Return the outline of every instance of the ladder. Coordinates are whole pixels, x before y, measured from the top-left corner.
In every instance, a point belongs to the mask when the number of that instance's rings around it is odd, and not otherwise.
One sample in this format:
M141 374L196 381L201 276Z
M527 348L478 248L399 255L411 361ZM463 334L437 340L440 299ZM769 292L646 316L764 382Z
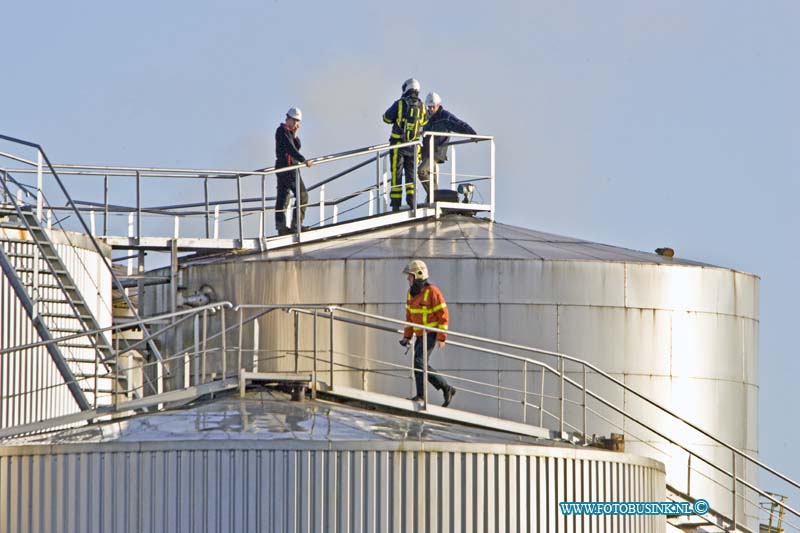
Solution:
M0 217L17 218L28 232L30 240L3 239L2 256L3 270L43 341L51 341L63 337L74 337L47 345L51 356L81 409L117 402L127 388L126 374L118 368L114 350L103 333L88 333L102 329L48 235L30 206L3 203L0 207Z

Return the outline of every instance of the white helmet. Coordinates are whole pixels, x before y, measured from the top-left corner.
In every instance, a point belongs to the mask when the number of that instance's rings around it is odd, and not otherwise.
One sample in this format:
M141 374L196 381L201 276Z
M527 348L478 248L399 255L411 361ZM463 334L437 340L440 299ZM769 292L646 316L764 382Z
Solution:
M298 108L293 107L288 110L286 114L288 118L291 118L299 121L302 120L302 111Z
M403 272L404 274L413 275L416 280L424 280L428 279L428 268L426 264L421 260L413 260L404 268Z
M404 95L408 90L412 90L420 91L420 85L419 81L413 78L410 78L404 82L402 86L402 91Z
M438 93L432 92L426 96L425 102L427 107L433 106L437 106L441 105L441 99Z

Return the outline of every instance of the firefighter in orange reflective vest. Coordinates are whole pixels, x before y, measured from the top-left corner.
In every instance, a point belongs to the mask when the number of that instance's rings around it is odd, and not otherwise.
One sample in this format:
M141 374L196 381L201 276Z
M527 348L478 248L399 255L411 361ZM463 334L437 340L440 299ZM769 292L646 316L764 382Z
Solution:
M406 322L439 329L436 333L410 326L406 327L400 344L406 347L415 335L414 359L416 394L411 400L418 401L423 399L424 385L424 364L423 341L427 344L428 363L435 347L444 348L449 316L446 302L439 288L428 283L428 268L422 260L412 260L403 271L407 276L410 288L408 292L406 306ZM444 400L442 406L447 407L457 391L449 383L428 364L428 381L438 390L442 391Z

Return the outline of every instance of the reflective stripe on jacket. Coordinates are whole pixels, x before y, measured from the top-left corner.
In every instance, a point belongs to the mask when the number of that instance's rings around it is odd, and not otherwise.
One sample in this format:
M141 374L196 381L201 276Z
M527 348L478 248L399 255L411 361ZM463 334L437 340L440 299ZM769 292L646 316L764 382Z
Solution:
M420 99L412 94L407 94L393 103L383 116L383 121L388 124L392 124L392 131L390 137L390 143L394 144L411 141L418 140L424 126L428 123L427 110L425 106Z
M449 314L445 300L440 290L435 286L428 284L423 287L419 294L413 296L408 291L406 307L406 321L429 327L437 328L442 331L437 333L437 340L446 341L446 332L448 328ZM404 329L404 337L409 338L413 335L422 336L424 329L408 326Z

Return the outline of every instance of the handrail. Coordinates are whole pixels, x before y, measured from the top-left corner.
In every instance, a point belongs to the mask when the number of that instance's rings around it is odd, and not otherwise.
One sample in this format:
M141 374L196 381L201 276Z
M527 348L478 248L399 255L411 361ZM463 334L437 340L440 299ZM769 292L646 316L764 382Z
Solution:
M216 310L222 308L231 308L234 306L229 302L223 301L221 302L216 302L180 311L127 321L124 323L105 327L70 335L64 336L47 341L39 341L7 348L0 348L0 355L4 355L47 345L53 343L57 343L76 339L88 335L93 335L105 332L116 332L140 328L141 326L174 318L207 310Z
M583 366L606 379L702 435L732 452L736 456L789 484L800 490L800 484L750 455L717 437L625 384L592 364L570 355L463 333L447 330L448 335L488 344L551 356ZM669 437L639 420L635 417L592 391L586 389L586 394L622 415L693 456L730 478L736 483L740 483L757 492L761 493L760 489L751 485L733 472L728 471ZM334 305L294 305L291 309L324 309L332 315L339 312L404 326L408 326L434 333L439 332L438 328L419 325L393 318ZM531 359L486 348L497 356L540 366L541 362ZM561 371L548 369L567 383L579 389L586 387L566 376L566 368L562 363ZM262 308L261 304L243 304L234 306L233 310ZM800 518L800 512L786 505L776 502L788 511ZM377 325L362 321L363 327L376 327ZM341 318L330 316L334 321ZM470 348L478 348L468 345L461 345Z
M252 171L236 170L223 170L146 167L63 164L52 165L56 168L75 169L89 169L101 171L127 171L126 177L135 177L137 171L139 177L152 177L189 179L194 178L221 179L229 180L254 175L265 176L306 167L304 163L284 167L267 167ZM387 143L344 151L309 159L314 165L327 163L358 156L422 144L422 139L416 141L394 144ZM234 204L240 200L234 198L223 200L179 204L168 206L152 206L140 209L143 213L170 215L161 211L163 210ZM307 187L306 190L310 192L349 174L374 162L379 156L373 157L346 169ZM446 136L462 138L467 140L446 143L447 146L492 140L492 136L436 132L425 132L422 136ZM276 198L249 197L240 199L242 203L253 203ZM109 206L113 212L133 212L137 209L121 206ZM0 152L0 156L13 158L35 167L35 162L16 157ZM102 202L76 201L77 204L98 207L104 207ZM183 176L148 174L155 171L188 174ZM101 172L91 174L76 172L67 174L80 175L106 176ZM36 172L33 170L13 169L18 172ZM58 207L53 210L66 210ZM309 202L306 206L316 205ZM363 192L374 187L358 191ZM198 212L198 216L204 213Z
M738 456L798 488L799 484L686 420L681 416L653 401L589 363L570 355L463 333L450 330L448 336L465 339L473 343L464 343L452 340L448 343L454 346L489 353L498 357L537 367L544 373L549 372L564 383L576 389L629 420L712 468L737 484L768 498L768 494L736 473L736 467L729 469L719 465L654 427L588 388L586 381L581 383L565 374L571 371L562 363L556 368L542 361L519 355L508 353L491 346L506 347L554 357L581 365L644 400L660 411L670 416L724 447L736 452ZM229 325L224 323L219 332L212 336L204 336L204 342L215 338L227 336L230 332L240 330L238 352L242 353L241 328L269 312L280 309L296 314L315 315L321 318L390 333L399 333L403 330L397 326L410 326L430 332L440 332L437 328L424 326L381 315L359 311L338 305L318 304L245 304L233 305L229 302L216 302L199 307L152 317L77 335L81 336L103 331L129 328L147 323L182 317L180 322L210 310L229 309L236 313L241 313L240 318ZM198 353L195 343L195 351L180 349L170 356L169 360L179 359L184 356L192 358L205 353L205 347ZM527 402L527 395L537 393L506 386L502 390L525 394L523 404L542 410L542 405L537 406ZM0 355L48 344L42 342L0 350ZM782 502L775 500L776 504L800 518L800 512ZM336 363L339 367L343 366L358 371L373 371L342 363ZM501 394L495 398L512 402L520 401ZM237 347L231 346L226 351L223 339L222 354L228 354ZM412 367L385 362L406 371ZM253 316L245 317L244 313L249 310L260 311ZM570 402L563 390L559 397L562 402ZM497 386L491 383L474 382L480 385ZM558 414L547 412L550 417L559 418ZM598 413L584 404L584 408L593 413ZM49 342L59 342L69 337L63 337ZM575 428L573 423L563 422L567 426ZM445 374L451 378L460 379L456 376ZM331 359L331 372L335 362ZM334 352L331 344L331 357Z
M135 318L139 319L139 313L127 295L120 281L114 272L112 264L105 255L100 247L98 242L83 218L66 188L51 163L43 148L39 144L7 136L0 134L0 138L12 142L35 148L47 165L65 197L68 203L72 208L85 232L102 262L110 273L113 282L115 286L119 291L123 300ZM154 343L150 342L148 345L155 358L160 360L161 356L160 352ZM165 368L165 373L169 374L169 370Z
M91 272L79 254L76 257L84 272L88 274L91 282L97 291L99 297L108 313L113 315L113 303L108 301L101 294L100 289ZM30 187L18 181L7 171L0 171L5 178L6 181L10 181L18 187L23 190L25 194L35 200L37 196L28 190ZM65 239L70 247L76 247L68 232L62 223L64 219L60 219L55 222L60 228ZM60 209L54 207L42 190L41 195L43 203L43 207L45 207L50 211L56 211ZM3 188L7 194L11 194L9 188L5 182ZM22 220L27 229L30 230L29 224L23 218ZM14 201L14 208L20 213L20 208ZM51 266L49 260L45 259L46 263ZM66 211L70 208L62 208Z
M576 357L557 352L535 348L457 332L450 330L446 334L500 346L552 356L573 362L584 366L667 414L671 415L683 423L731 451L736 453L749 461L797 488L800 489L800 483L787 477L733 446L718 438L693 423L686 420L655 401L645 396L594 365ZM389 317L368 313L338 306L331 306L335 310L380 320L406 325L413 325L410 323ZM440 331L435 328L413 324L414 328L435 332Z

